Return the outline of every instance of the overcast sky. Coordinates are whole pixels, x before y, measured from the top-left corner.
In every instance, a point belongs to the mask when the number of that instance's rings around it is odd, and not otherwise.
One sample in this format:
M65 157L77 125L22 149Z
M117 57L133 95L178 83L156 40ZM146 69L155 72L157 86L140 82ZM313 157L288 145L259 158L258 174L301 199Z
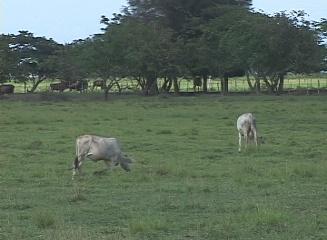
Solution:
M44 36L48 38L52 38L60 43L66 43L78 39L83 39L89 36L100 32L101 25L100 23L101 15L112 16L112 13L119 12L124 4L126 5L127 0L41 0L0 0L0 33L12 33L16 34L19 30L27 30L31 32L36 36Z
M0 0L0 33L12 33L16 34L20 30L27 30L35 34L35 36L44 36L48 38L52 38L60 43L67 43L77 39L83 39L100 31L101 26L99 22L101 14L109 17L115 12L120 12L123 5L126 5L127 0L92 0L94 1L85 0ZM256 9L261 9L265 12L270 14L284 10L303 10L309 14L311 20L318 20L321 18L327 18L327 0L253 0L253 7Z
M262 9L265 13L269 13L269 14L278 12L286 10L288 11L295 10L303 10L309 15L308 19L313 20L319 20L322 18L327 18L327 0L253 0L253 7L256 9Z

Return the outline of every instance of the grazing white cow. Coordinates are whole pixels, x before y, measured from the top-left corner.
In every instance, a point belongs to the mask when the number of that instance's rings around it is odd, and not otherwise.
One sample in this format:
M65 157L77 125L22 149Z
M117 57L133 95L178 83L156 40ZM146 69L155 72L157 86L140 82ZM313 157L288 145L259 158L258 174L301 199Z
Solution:
M256 124L256 120L252 113L245 113L241 115L240 115L237 120L237 128L239 136L239 147L238 151L241 152L241 140L243 136L245 140L245 148L246 148L249 142L249 140L253 140L255 143L257 147L258 143L257 134Z
M130 171L129 163L132 163L132 160L124 154L121 150L120 144L116 138L109 138L92 135L81 135L76 140L76 156L74 161L73 172L73 180L76 173L76 171L81 172L81 166L84 160L88 158L93 161L98 161L103 160L109 169L110 169L112 165L120 165L125 171Z

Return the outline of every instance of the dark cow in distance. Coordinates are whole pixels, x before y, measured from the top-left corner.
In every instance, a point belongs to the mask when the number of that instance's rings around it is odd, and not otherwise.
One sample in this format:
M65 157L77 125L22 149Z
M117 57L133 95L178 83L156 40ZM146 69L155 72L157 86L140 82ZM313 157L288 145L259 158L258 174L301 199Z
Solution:
M2 84L4 85L0 85L0 94L10 94L14 93L14 90L15 86L11 84Z
M66 89L68 89L69 85L69 83L67 82L62 81L64 82L55 83L51 83L50 86L51 91L57 91L62 92Z
M93 83L92 90L93 90L98 87L102 88L100 89L105 89L106 85L104 80L95 80Z
M88 82L85 80L78 80L80 81L73 82L69 84L69 87L70 91L75 90L82 92L87 90L88 88Z

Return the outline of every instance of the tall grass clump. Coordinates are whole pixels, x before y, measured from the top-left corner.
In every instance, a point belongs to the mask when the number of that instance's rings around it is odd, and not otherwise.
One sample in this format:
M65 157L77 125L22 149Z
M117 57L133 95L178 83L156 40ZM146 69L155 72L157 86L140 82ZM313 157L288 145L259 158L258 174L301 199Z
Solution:
M54 227L56 222L55 218L52 212L48 210L37 210L33 215L33 220L37 227L41 229L45 229Z

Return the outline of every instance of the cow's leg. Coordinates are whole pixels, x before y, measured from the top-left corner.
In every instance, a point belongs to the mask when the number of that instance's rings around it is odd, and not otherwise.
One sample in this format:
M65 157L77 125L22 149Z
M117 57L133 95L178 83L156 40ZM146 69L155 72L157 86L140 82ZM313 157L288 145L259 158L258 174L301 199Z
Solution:
M74 161L73 164L74 166L73 167L72 180L74 180L74 176L76 175L76 170L78 170L79 163L78 162L78 157L76 156Z
M116 155L112 157L111 157L110 161L105 161L106 165L107 163L108 168L112 169L111 168L112 166L116 166L119 165L121 156L122 155L118 154Z
M94 174L96 175L100 175L106 172L111 170L111 165L112 165L110 160L104 160L104 162L106 166L106 168L102 170L98 171L95 171Z
M83 161L85 157L83 156L76 156L74 161L74 165L73 170L72 179L74 179L74 177L78 171L79 175L80 174L82 173L81 168Z
M106 165L107 169L106 170L110 171L112 167L112 161L104 161Z
M239 131L239 147L238 151L241 152L241 143L242 135Z
M258 145L257 136L257 135L256 131L253 131L254 140L257 148Z
M115 156L111 158L112 162L112 165L116 166L119 165L121 156L122 155L119 154L115 155Z
M108 170L110 171L112 168L112 166L117 166L119 163L119 156L114 156L116 157L112 157L110 160L106 160L104 161L107 167L107 171Z
M247 149L248 141L249 141L249 137L247 133L244 134L245 144L245 149Z

